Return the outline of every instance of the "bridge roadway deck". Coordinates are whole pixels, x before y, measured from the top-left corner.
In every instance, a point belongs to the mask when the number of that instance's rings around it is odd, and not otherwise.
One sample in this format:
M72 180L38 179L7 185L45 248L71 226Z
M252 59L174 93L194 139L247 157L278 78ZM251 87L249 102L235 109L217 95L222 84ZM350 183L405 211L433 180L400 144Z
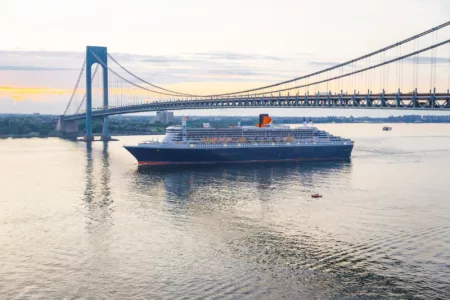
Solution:
M212 109L229 108L315 108L380 109L411 110L434 111L450 111L450 93L418 93L402 94L399 93L395 94L373 94L363 95L359 94L349 95L342 94L338 95L290 96L279 96L275 97L269 96L234 98L188 99L179 100L153 101L145 103L97 110L92 110L92 117L99 117L111 115L168 110ZM87 116L83 113L78 114L68 115L63 116L63 120L74 120L83 119Z

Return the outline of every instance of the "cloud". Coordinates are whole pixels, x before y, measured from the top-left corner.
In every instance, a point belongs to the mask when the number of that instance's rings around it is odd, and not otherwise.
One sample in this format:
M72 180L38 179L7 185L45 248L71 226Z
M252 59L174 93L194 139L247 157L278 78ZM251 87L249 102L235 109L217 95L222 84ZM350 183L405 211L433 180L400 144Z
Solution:
M205 52L203 53L185 53L178 55L147 55L127 53L110 53L116 60L130 71L147 80L159 84L165 84L198 81L202 82L213 81L253 81L264 82L289 78L293 69L290 61L274 56L255 54L246 54L230 52ZM53 83L60 88L62 81L66 82L65 86L68 87L74 84L84 58L84 52L58 51L5 51L0 51L0 71L7 72L11 75L13 71L34 72L27 76L20 76L21 84L35 84L48 86ZM130 78L110 59L108 65L122 75ZM54 76L50 75L52 71L68 71L66 76ZM16 85L17 78L13 81L10 76L6 83ZM47 72L45 77L31 75L39 73L38 71ZM283 69L283 64L290 66Z
M44 112L59 114L62 112L67 104L68 96L72 91L54 88L26 87L0 86L0 112L9 113L21 113Z
M257 76L276 76L277 74L275 73L258 71L258 70L242 68L241 69L237 68L227 69L229 68L223 68L221 69L211 69L206 71L207 76L208 75L221 76L240 76L245 77L250 76L253 78Z
M214 65L210 67L184 68L173 68L169 69L165 72L161 72L158 70L151 70L145 71L141 70L135 74L143 78L151 78L152 82L172 83L193 82L200 82L204 83L214 81L247 82L272 82L278 80L283 75L288 78L292 75L288 75L284 72L278 72L275 70L268 70L264 71L256 68L248 68L238 65L233 67L229 67L220 65Z
M291 78L297 76L299 72L298 61L294 59L282 59L275 56L226 52L207 52L203 53L185 53L177 55L144 55L128 53L115 53L111 54L119 63L138 76L157 85L165 86L176 85L176 90L196 94L224 92L255 87ZM78 76L85 54L81 52L21 51L0 51L0 100L0 108L4 107L5 111L50 111L58 113L64 110ZM110 88L111 94L133 95L142 96L149 95L146 91L139 93L119 90L114 84L115 76L111 75L110 80ZM115 72L134 82L138 82L114 63L112 59L107 63ZM82 95L78 93L75 100L80 100ZM81 91L84 87L84 80L81 80ZM38 109L38 104L42 104L42 109ZM145 86L144 82L138 85Z
M120 63L125 63L129 62L138 63L157 63L159 64L166 63L164 64L181 62L189 61L187 57L176 56L162 55L144 55L125 53L108 53L112 56Z
M254 54L233 53L231 52L205 52L203 53L193 53L194 56L200 57L206 59L232 60L272 60L279 61L283 60L283 58L274 56L270 56Z
M267 56L255 54L246 54L227 52L207 52L203 53L185 53L181 55L137 55L125 53L112 53L111 55L121 64L133 73L154 83L161 84L168 84L185 82L232 81L246 81L271 82L288 78L293 77L299 73L292 75L292 68L282 68L281 63L289 64L289 61L284 61L280 58L275 56ZM110 61L109 66L115 69L117 68L114 62Z
M212 64L210 63L229 64L232 60L232 63L244 63L244 61L279 61L284 60L280 57L260 55L256 54L249 54L221 52L206 52L204 53L185 53L179 56L169 55L137 55L126 53L112 53L111 55L118 60L121 64L129 62L138 63L148 63L169 66L173 65L182 66L187 66L193 68L201 65Z
M178 56L154 55L140 55L125 53L110 53L113 57L117 58L121 58L123 60L136 61L153 62L157 63L168 62L183 62L218 60L269 60L280 61L285 59L280 57L275 56L271 56L256 54L248 54L229 52L201 52L199 53L184 53Z
M324 62L318 61L312 61L308 63L311 65L325 67L329 67L334 66L340 64L340 62L322 61Z
M13 99L14 98L4 98L0 95L0 113L31 113L40 112L54 114L61 114L67 104L67 102L56 99L57 96L46 96L44 101L31 101L25 97Z
M147 63L162 63L166 64L171 63L183 62L187 60L183 59L181 59L177 57L163 56L151 56L140 60Z
M416 57L409 57L403 60L406 62L409 63L416 63L416 58L418 64L430 64L433 58L428 56L420 56ZM435 57L435 62L438 64L443 64L448 63L450 62L450 58L448 57Z
M33 66L29 66L11 65L0 65L0 71L34 71L32 72L39 71L68 71L77 70L74 68L63 68L51 67Z
M36 98L33 100L40 100L40 97L36 97L34 96L57 95L62 95L71 93L71 91L62 89L53 88L31 87L20 87L4 86L0 86L0 97L12 98L15 100L24 100L24 97L27 96L31 99Z
M26 57L51 58L70 58L79 59L84 57L86 53L82 52L70 51L55 51L33 50L0 50L0 56L5 55L11 56L14 55L22 56Z
M228 80L269 81L290 78L283 75L292 73L293 68L282 68L282 64L290 65L290 61L276 56L227 52L201 52L199 53L184 53L180 55L146 55L126 53L114 53L110 54L121 64L134 73L142 75L145 79L158 84L181 82L191 82L197 80L204 82L208 80ZM77 72L80 68L84 56L84 52L60 51L20 51L4 50L0 52L0 71L10 72L17 71L30 72L47 71L68 71L67 80L76 81ZM110 59L108 65L116 71L122 70ZM55 80L61 81L61 76ZM271 65L269 70L266 65Z
M56 82L61 82L62 77L72 78L71 73L77 73L81 68L84 58L82 53L58 51L53 52L49 51L20 51L4 50L0 52L0 72L7 75L7 84L17 84L24 85L32 83L40 85L40 81L44 78L48 78L53 77ZM11 82L12 78L16 78L18 73L22 74L19 77L22 82ZM58 75L51 74L51 72L67 72L67 75L58 74ZM35 75L41 72L45 73L45 75ZM2 84L5 84L5 80L2 79Z
M26 100L26 98L22 96L17 95L13 95L12 97L14 101L15 102L22 101Z

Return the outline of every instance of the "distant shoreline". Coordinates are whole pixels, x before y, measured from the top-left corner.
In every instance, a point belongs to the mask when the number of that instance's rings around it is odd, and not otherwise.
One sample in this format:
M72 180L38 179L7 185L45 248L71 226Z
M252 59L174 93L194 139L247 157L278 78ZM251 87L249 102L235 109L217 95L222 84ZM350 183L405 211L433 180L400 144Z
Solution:
M78 133L80 134L75 135L56 133L51 133L44 135L39 135L38 133L26 134L0 134L0 139L6 139L10 138L14 139L37 138L46 138L57 137L65 139L75 139L83 137L83 132ZM407 124L450 124L450 122L317 122L316 125L337 124L388 124L392 125ZM161 131L157 132L110 132L111 136L144 136L165 135L166 131ZM297 123L287 125L297 125L301 126L303 124ZM94 133L94 136L101 136L101 133Z
M83 134L70 136L71 135L65 135L57 133L53 133L53 134L44 135L28 134L18 135L12 134L0 135L0 139L4 139L11 138L15 139L18 138L44 138L57 137L70 139L74 138L78 138L83 136ZM164 135L165 131L163 132L145 132L125 133L115 132L109 133L113 136L129 136L150 135ZM95 133L94 136L101 136L101 134Z

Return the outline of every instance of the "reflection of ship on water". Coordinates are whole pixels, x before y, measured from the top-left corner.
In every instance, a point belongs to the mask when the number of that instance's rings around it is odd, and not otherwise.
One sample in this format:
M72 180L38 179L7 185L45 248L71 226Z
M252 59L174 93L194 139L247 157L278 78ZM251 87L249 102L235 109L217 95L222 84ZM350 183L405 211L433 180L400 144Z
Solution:
M111 205L113 201L111 197L111 183L110 160L108 150L108 143L104 142L103 145L103 149L101 153L101 165L99 174L95 172L95 153L93 152L92 143L86 143L86 170L85 168L86 180L85 191L83 195L83 200L87 209L88 227L91 228L101 224L105 224L110 223L112 210Z
M202 199L231 201L233 196L240 197L244 191L251 191L252 196L265 200L270 198L272 193L277 193L293 186L299 189L303 188L312 189L316 181L325 180L331 176L340 176L339 180L343 185L351 168L351 161L325 161L323 162L314 162L287 164L279 163L271 163L251 165L193 166L153 169L138 169L136 173L137 180L135 180L137 187L144 193L155 188L164 190L168 201L179 201L183 202Z

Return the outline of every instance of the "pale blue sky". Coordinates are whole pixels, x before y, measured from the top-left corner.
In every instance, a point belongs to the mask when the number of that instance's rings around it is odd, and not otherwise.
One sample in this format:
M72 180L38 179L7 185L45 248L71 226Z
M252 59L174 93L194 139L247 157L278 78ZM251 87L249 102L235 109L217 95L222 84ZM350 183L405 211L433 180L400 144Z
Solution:
M27 112L60 113L75 82L86 45L96 45L107 46L110 53L115 53L124 64L156 84L189 82L195 80L200 82L217 81L217 77L223 75L220 80L233 82L240 81L270 83L293 77L321 68L323 63L340 62L382 47L447 21L450 15L450 0L380 0L376 1L350 0L293 1L289 0L230 0L226 1L186 0L159 1L139 0L120 1L94 0L63 1L47 0L4 0L0 12L0 25L2 32L0 47L0 112ZM145 56L146 62L127 61L125 54ZM16 100L25 99L29 101L12 101L15 92ZM30 93L29 88L43 89ZM208 76L204 76L204 70L209 70Z

